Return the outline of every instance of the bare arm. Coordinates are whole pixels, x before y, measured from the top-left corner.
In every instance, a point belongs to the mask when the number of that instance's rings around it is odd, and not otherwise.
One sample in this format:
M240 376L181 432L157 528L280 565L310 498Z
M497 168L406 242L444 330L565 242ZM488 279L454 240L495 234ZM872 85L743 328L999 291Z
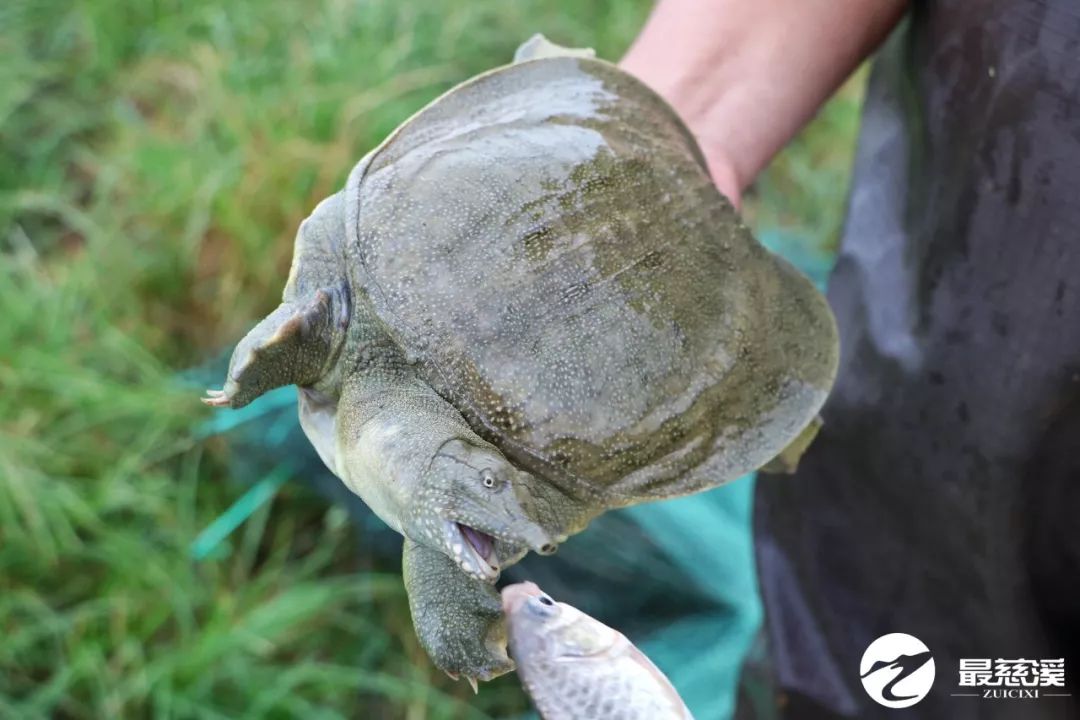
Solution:
M907 0L659 0L650 19L620 64L670 101L700 141L719 189L739 204L741 192L813 115L845 78L878 46L903 14Z

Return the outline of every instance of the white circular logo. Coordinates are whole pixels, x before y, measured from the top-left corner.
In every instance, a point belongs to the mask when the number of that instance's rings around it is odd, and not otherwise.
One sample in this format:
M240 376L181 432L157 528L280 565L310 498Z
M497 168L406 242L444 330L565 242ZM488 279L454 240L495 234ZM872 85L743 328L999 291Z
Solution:
M916 637L903 633L890 633L877 638L866 650L860 663L860 677L867 693L876 702L889 708L901 708L911 706L922 700L931 689L936 673L935 664L928 647Z

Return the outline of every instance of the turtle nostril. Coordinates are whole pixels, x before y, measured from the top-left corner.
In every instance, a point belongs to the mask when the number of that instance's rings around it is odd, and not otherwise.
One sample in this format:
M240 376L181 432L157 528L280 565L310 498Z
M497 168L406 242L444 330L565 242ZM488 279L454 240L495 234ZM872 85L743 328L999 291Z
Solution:
M551 543L547 543L542 546L539 551L541 555L549 555L554 554L557 548L555 544Z

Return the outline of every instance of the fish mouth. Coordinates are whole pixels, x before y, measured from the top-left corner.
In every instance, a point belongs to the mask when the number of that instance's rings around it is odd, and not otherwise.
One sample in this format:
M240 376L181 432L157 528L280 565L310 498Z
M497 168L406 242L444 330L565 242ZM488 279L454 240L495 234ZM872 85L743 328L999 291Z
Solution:
M544 594L542 590L534 583L530 581L525 581L504 587L501 592L501 600L505 614L509 616L513 614L531 597L538 597Z
M492 536L469 526L453 521L446 521L446 537L451 556L462 570L468 575L483 582L494 583L498 578L501 570L499 558L495 550L495 541Z

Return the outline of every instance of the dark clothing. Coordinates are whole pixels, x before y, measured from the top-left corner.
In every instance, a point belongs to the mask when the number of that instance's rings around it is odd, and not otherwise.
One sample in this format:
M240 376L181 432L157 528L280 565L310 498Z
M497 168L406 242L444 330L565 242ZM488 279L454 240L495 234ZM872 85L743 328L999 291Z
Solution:
M842 355L837 385L823 413L825 425L794 478L761 477L756 497L756 539L768 634L787 717L1080 718L1080 475L1080 0L943 0L916 4L912 17L879 57L868 92L849 217L829 296L841 329ZM927 643L936 664L936 681L927 699L907 710L889 710L872 702L859 683L859 660L872 639L890 632L907 632ZM1064 656L1068 697L1003 701L957 696L959 658L1058 658Z

